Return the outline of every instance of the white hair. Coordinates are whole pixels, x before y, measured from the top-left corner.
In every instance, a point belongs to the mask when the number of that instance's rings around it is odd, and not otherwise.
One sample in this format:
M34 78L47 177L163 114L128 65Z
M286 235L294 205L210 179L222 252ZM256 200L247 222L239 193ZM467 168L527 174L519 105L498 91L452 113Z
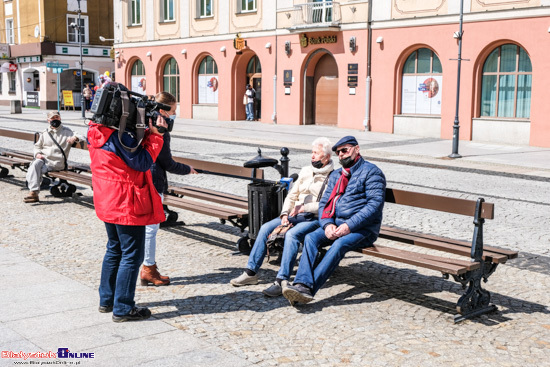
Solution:
M322 149L325 155L331 155L331 146L332 144L328 138L324 137L318 137L320 138L316 138L312 143L313 148L314 147L318 147L318 146L322 147Z

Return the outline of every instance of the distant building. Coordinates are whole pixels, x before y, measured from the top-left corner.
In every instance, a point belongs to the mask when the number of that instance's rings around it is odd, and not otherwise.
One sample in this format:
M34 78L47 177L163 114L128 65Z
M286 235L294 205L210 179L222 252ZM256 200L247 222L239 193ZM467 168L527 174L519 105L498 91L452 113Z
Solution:
M150 95L165 89L177 96L179 103L179 117L199 119L244 120L243 94L247 83L252 84L258 93L257 117L261 122L300 125L317 124L372 131L448 139L452 138L456 104L458 37L460 0L352 0L307 2L295 0L262 1L258 0L114 0L116 51L115 62L118 80L133 90ZM550 75L547 71L550 16L550 0L464 0L464 27L460 99L460 139L469 140L550 147L550 104L547 99Z
M111 51L113 42L113 0L80 0L83 52L83 76L80 75L80 53L78 28L71 26L72 22L76 27L78 20L78 0L4 0L0 8L0 72L0 105L9 105L11 100L21 100L24 106L57 109L58 76L51 67L47 67L47 63L67 64L67 68L59 74L59 91L68 90L73 92L73 98L76 106L80 108L80 78L84 77L84 83L97 84L99 75L107 72L114 73L114 65ZM100 41L99 36L112 40L105 42Z

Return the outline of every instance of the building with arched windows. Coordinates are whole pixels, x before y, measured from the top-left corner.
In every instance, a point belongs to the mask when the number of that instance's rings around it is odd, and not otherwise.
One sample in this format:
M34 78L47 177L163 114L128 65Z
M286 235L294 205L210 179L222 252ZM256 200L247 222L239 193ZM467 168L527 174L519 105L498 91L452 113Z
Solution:
M371 0L311 1L287 0L271 1L249 0L165 0L158 3L151 0L115 0L115 32L117 56L115 62L118 80L131 86L132 90L152 95L162 90L170 91L179 101L178 113L180 117L198 119L245 120L244 93L246 84L251 84L256 91L255 116L259 122L300 125L330 125L344 128L448 139L452 138L458 99L459 137L464 140L550 147L550 104L544 102L550 77L546 72L547 48L543 46L550 36L550 0L463 0L463 34L458 33L461 0ZM462 36L460 94L457 99L458 40Z

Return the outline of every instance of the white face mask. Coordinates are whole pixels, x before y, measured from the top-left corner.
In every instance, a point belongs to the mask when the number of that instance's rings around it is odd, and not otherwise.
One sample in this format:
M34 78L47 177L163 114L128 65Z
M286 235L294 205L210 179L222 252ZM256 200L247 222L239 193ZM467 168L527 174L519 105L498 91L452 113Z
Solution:
M175 113L174 115L170 115L169 117L170 119L175 120L176 116Z

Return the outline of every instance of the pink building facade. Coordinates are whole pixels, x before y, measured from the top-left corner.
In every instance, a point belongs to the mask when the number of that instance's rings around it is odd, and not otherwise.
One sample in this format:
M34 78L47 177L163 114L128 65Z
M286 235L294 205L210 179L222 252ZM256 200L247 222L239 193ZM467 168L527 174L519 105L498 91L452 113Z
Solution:
M174 22L181 37L156 36L142 41L121 42L117 45L116 74L119 81L140 92L151 95L166 89L179 97L179 117L196 119L245 120L243 97L246 84L251 83L257 92L256 117L259 122L296 125L329 125L360 130L448 139L452 139L457 97L457 40L453 36L458 30L457 1L439 1L415 2L424 6L393 0L389 2L326 2L321 11L317 4L294 1L293 8L259 3L252 13L229 14L228 25L223 20L224 8L221 2L214 2L218 16L188 17L196 11L192 2L181 2L181 8L187 3L191 11L180 8L180 15L188 21ZM550 8L544 0L532 1L521 10L498 1L484 9L479 1L468 2L465 8L459 106L460 140L550 147L550 104L546 102L548 52L544 44L550 41ZM318 14L320 23L304 18L299 11L313 6L313 17Z

